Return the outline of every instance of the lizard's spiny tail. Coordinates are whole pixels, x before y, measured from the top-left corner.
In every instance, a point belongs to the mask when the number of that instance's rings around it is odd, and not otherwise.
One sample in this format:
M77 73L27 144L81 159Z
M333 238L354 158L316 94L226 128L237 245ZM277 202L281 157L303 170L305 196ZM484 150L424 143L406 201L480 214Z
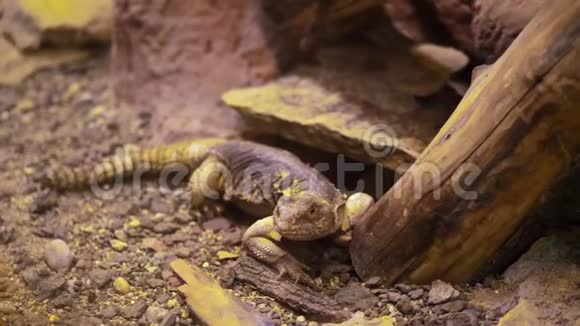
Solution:
M126 147L123 153L106 159L96 165L92 165L76 167L60 167L55 170L50 172L43 178L42 182L49 187L56 189L70 189L84 187L88 186L92 184L109 182L117 178L129 176L136 171L157 172L161 172L164 168L176 163L182 164L191 171L197 167L207 156L212 145L222 141L218 139L206 139L197 141L179 143L171 145L141 149L134 146Z

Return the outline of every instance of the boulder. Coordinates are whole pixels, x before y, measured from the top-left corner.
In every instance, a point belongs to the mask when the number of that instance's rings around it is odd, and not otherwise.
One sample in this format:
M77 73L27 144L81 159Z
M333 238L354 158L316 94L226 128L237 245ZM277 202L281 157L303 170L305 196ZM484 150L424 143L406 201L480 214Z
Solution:
M491 311L496 311L503 315L498 324L502 326L521 325L575 325L580 319L580 307L577 302L580 297L580 244L578 240L580 236L580 227L568 231L551 234L536 241L533 246L503 273L504 282L497 290L485 288L474 291L470 295L472 303L478 304Z
M0 22L0 28L7 37L21 50L32 50L37 49L43 44L59 45L82 44L97 42L109 42L111 35L113 7L113 0L100 0L96 1L84 0L67 1L63 0L3 0L3 12Z
M470 54L475 54L475 44L472 31L470 27L472 19L473 10L471 0L435 0L417 1L395 0L387 0L384 5L385 11L390 18L394 27L404 35L415 42L430 42L444 44L451 44Z
M472 17L472 0L432 0L432 5L435 9L442 24L447 30L455 44L456 44L462 49L470 53L474 53L475 49L473 34L470 28Z

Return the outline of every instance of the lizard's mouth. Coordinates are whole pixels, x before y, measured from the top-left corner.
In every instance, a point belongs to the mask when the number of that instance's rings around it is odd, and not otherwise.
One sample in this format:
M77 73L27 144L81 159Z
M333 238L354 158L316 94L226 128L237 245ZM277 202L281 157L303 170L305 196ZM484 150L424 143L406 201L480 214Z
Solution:
M308 229L310 230L300 232L300 231L297 232L293 230L279 231L283 238L294 241L310 241L320 239L326 237L328 234L325 232L317 232L311 229Z
M299 232L295 232L298 231L294 229L292 221L287 218L285 218L280 215L280 211L279 207L276 207L273 213L273 218L274 226L275 230L279 232L283 238L290 240L303 240Z
M290 228L290 223L287 222L280 214L280 208L276 207L273 212L273 217L274 227L278 232L282 233L287 234L287 230L291 229Z
M292 224L285 221L278 220L274 217L274 227L277 232L279 232L282 238L293 241L309 241L318 239L327 236L326 232L320 232L320 231L308 226L296 227Z

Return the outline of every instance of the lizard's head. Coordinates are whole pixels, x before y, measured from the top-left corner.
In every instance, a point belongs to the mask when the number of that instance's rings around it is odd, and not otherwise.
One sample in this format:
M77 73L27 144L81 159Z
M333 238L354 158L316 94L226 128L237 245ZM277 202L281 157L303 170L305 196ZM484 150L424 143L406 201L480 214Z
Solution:
M285 238L291 240L312 240L324 237L336 232L340 229L344 214L344 200L341 198L334 201L330 201L326 198L319 196L310 192L299 192L301 193L283 196L279 199L273 214L275 229Z
M328 236L340 230L347 231L360 220L360 219L374 203L374 199L367 194L361 193L355 193L349 196L346 200L338 195L333 202L309 192L301 192L301 193L284 196L279 199L273 214L274 224L277 231L286 239L303 241L312 240Z

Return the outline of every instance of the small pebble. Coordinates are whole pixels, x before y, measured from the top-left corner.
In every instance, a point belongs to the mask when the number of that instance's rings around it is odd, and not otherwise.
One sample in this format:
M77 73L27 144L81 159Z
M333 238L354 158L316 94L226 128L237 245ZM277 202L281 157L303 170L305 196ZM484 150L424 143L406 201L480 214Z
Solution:
M49 322L53 323L57 323L61 321L61 319L58 315L52 314L48 317Z
M457 326L478 325L479 323L477 318L471 315L461 312L457 313L452 313L448 318L445 325L448 326Z
M453 313L458 312L464 309L465 307L465 303L462 301L458 300L454 300L443 304L441 306L442 310L446 312Z
M112 306L107 306L101 310L100 314L103 318L110 319L114 317L118 314L118 310L116 307Z
M167 214L172 214L175 210L175 204L172 202L162 198L157 197L153 197L150 203L150 209L154 212L162 213Z
M128 238L127 234L121 229L119 229L114 231L114 234L116 238L122 241L126 241Z
M226 230L232 227L232 222L226 218L220 217L212 219L210 219L203 223L203 229L220 230Z
M51 241L45 246L44 255L45 261L50 268L55 271L64 271L69 270L71 266L74 258L72 253L67 243L60 239L56 239Z
M400 294L395 292L389 292L387 295L387 300L392 303L396 303L402 299L404 297Z
M128 247L128 244L126 242L116 239L112 239L111 241L110 239L110 244L113 249L118 252L120 252L124 250Z
M112 279L114 275L113 276L113 272L114 271L101 269L99 268L89 272L88 277L91 282L92 283L98 288L102 288L108 284Z
M124 307L120 312L121 316L122 316L127 319L138 318L146 312L147 306L144 302L140 302Z
M296 322L300 323L304 323L306 320L307 319L303 316L299 316L296 318Z
M171 277L167 279L168 284L172 287L177 287L181 285L182 283L182 282L179 278L175 277Z
M161 287L165 285L165 283L163 280L155 278L150 278L152 279L149 279L145 282L152 288L157 288Z
M175 220L180 223L182 224L186 224L192 221L193 219L193 217L188 213L182 213L180 210L175 216Z
M164 242L168 244L173 244L178 243L185 242L191 239L191 235L185 232L181 232L179 231L174 234L164 237Z
M127 294L130 290L130 286L128 282L123 278L121 277L117 277L119 278L116 278L113 284L113 286L116 292L120 294Z
M167 301L171 299L170 295L166 293L161 293L156 299L157 302L161 304L167 303Z
M37 195L32 202L29 207L29 211L34 214L42 214L50 210L57 205L57 196L55 192L50 191L46 192L42 192Z
M168 300L166 304L168 308L173 308L179 305L179 304L176 299L172 299Z
M428 304L438 304L446 302L450 300L458 297L460 293L452 286L444 281L437 280L432 283L431 289L428 295Z
M17 312L17 310L16 306L9 302L0 302L0 315L6 315L11 314Z
M162 222L160 223L155 225L153 229L154 232L157 233L164 234L168 234L173 233L181 228L179 224L167 222Z
M41 279L37 286L38 291L39 293L38 297L41 301L55 296L65 287L66 283L66 278L61 274L55 274L48 277Z
M352 283L340 289L335 293L334 297L339 303L353 311L358 310L368 310L373 308L380 299L375 295L367 288L355 283Z
M34 268L32 266L21 271L20 274L21 278L25 281L26 284L30 285L36 283L39 278L38 271Z
M175 251L175 255L180 258L187 258L191 256L192 254L192 250L188 248L184 247L180 247Z
M419 288L420 289L416 289L409 292L408 295L412 300L416 300L421 298L424 294L425 292L423 289Z
M412 313L414 310L414 308L409 298L408 297L404 297L396 304L396 308L402 313L407 315L408 314Z
M87 296L87 300L89 303L93 303L95 302L97 298L97 294L94 292L89 292Z
M148 307L145 313L146 320L150 323L159 323L164 319L168 312L166 309L156 306L152 306Z
M364 283L368 286L373 287L380 284L381 280L381 278L377 276L375 276L370 278Z
M141 226L141 222L138 218L134 217L131 217L129 222L127 224L128 227L133 228L137 228Z
M395 285L395 289L399 290L400 292L404 294L408 293L411 289L411 286L406 284L400 283Z
M51 300L51 305L55 308L62 308L67 306L71 304L72 300L70 296L68 295L61 295ZM89 295L89 299L91 294L94 294L94 292L90 292ZM90 302L90 298L88 301Z
M238 245L240 244L242 239L243 233L240 229L234 229L234 230L230 232L224 231L222 233L222 239L225 245Z
M177 314L173 312L169 312L161 322L159 325L160 326L172 326L176 324L177 316Z
M76 264L75 266L77 269L86 270L90 268L92 266L90 261L85 259L79 259Z

